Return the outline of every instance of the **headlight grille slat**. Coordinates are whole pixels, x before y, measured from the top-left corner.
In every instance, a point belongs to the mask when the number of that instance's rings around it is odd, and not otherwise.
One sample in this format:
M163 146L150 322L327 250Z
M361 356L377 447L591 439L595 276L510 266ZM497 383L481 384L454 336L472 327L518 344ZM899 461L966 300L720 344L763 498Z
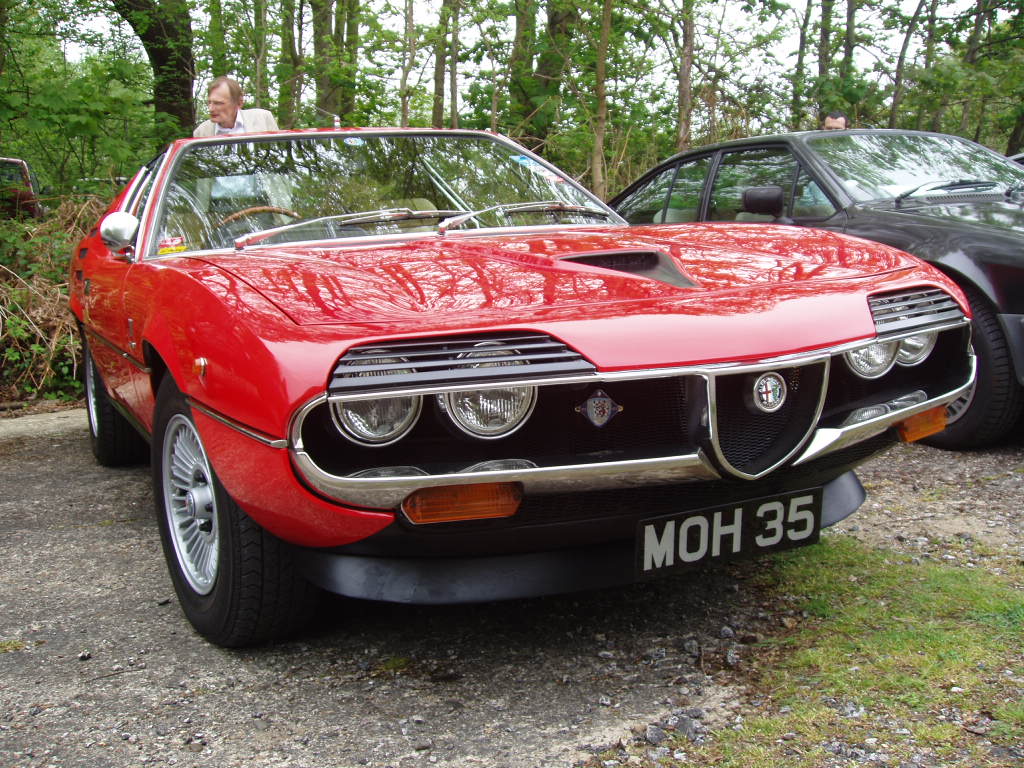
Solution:
M965 316L959 306L951 296L940 289L920 289L889 294L876 295L869 298L869 304L878 335L902 332L911 329L931 326L952 321L960 321Z
M509 334L505 333L389 342L364 345L350 349L339 361L331 374L328 391L331 395L351 394L370 391L384 393L389 391L414 387L486 383L592 373L596 371L595 366L578 353L562 343L546 335L529 333ZM366 364L363 360L391 357L395 362ZM488 352L487 358L473 357L472 353L481 351L483 346Z

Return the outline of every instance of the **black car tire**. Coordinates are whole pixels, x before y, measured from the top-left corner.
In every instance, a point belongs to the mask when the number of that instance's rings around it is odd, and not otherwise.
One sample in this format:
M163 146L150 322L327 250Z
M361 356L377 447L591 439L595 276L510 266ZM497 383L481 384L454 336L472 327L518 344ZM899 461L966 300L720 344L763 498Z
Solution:
M168 375L160 385L157 400L151 459L155 502L162 547L182 610L195 629L208 640L223 647L242 647L281 639L301 628L312 614L319 592L298 573L290 547L257 524L231 498L214 473L185 398Z
M83 374L90 442L91 449L98 463L108 467L124 466L143 463L147 460L149 453L145 439L114 406L97 368L88 343L83 333L82 339L83 361Z
M972 345L976 356L977 372L975 385L969 393L950 406L954 418L945 430L924 440L926 444L941 448L955 450L979 448L995 443L1007 435L1014 427L1024 408L1024 392L1017 382L1013 364L1004 334L994 313L983 297L974 288L964 287L973 315Z

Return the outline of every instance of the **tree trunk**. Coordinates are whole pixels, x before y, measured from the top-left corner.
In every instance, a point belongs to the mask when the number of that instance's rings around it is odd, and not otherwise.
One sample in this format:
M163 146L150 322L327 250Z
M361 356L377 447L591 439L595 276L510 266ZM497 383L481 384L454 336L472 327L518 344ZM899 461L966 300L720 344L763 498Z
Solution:
M514 122L509 132L516 138L523 138L535 108L533 98L536 85L533 75L536 38L536 13L535 0L514 0L516 22L513 43L508 63L509 83L510 114Z
M228 74L234 71L228 46L223 16L223 9L221 0L209 0L207 7L207 12L209 16L209 23L207 29L207 39L213 73L214 77Z
M563 78L575 25L579 20L579 9L574 0L548 0L547 14L546 39L538 54L535 74L538 91L530 132L538 151L543 148L555 124L559 111Z
M595 88L596 102L596 111L594 123L594 139L591 152L592 191L603 201L607 196L607 182L605 172L604 149L607 120L606 71L610 36L612 0L603 0L600 31L596 54Z
M896 128L899 107L903 97L903 77L907 52L916 28L918 20L927 0L920 0L908 24L896 65L894 75L894 87L888 125L889 128Z
M827 108L823 100L825 83L828 77L832 62L831 42L832 24L832 13L834 0L821 0L821 12L820 31L818 45L818 73L817 96L820 123Z
M350 116L356 111L356 93L358 82L358 54L361 40L359 28L360 0L340 0L339 5L343 10L337 17L335 36L342 35L339 46L343 68L338 99L338 110L340 115L345 117Z
M793 131L800 130L803 118L804 104L804 90L806 86L806 55L813 4L813 0L807 0L800 27L797 54L797 61L792 82L792 88L790 127Z
M188 3L182 0L112 0L114 9L131 27L140 40L150 61L154 79L153 91L157 141L161 144L183 135L190 135L195 124L195 112L192 94L195 68L192 49L193 39Z
M281 54L275 68L275 76L279 86L277 115L281 128L296 128L296 117L301 86L301 74L302 62L295 35L296 19L295 0L281 0L281 19L280 24Z
M315 90L315 108L324 115L338 115L337 90L332 73L332 62L336 54L333 32L333 0L310 0L313 42L313 71Z
M254 106L265 107L269 101L269 83L267 75L267 51L268 47L267 6L266 0L253 0L253 52L254 56L253 79L247 101Z
M969 68L974 66L977 62L981 46L983 34L991 13L989 6L991 0L977 0L974 12L974 19L971 31L967 41L964 57L964 62ZM961 115L960 127L958 132L961 136L967 134L971 112L969 102L965 101Z
M434 47L434 86L431 125L435 128L443 128L444 122L445 65L447 60L448 44L448 34L452 12L452 7L454 0L442 0Z
M458 104L458 67L460 22L459 18L460 8L460 0L452 0L450 53L449 57L450 125L453 129L459 127Z
M682 27L682 40L679 39L679 29L673 25L672 34L678 54L679 64L677 74L677 116L676 151L682 151L690 147L691 140L693 104L692 77L694 62L694 50L695 24L694 20L695 0L683 0L681 17Z
M840 78L843 85L847 84L854 70L854 63L853 59L856 45L856 12L858 8L858 0L847 0L846 9L846 23L843 47L843 58L840 68Z
M400 127L409 127L411 89L409 85L409 78L412 71L415 66L417 41L415 32L414 13L414 5L413 0L405 0L404 15L404 21L403 52L399 93L400 101Z
M1006 150L1006 155L1012 155L1017 154L1024 150L1024 107L1018 106L1016 119L1013 127L1010 133Z

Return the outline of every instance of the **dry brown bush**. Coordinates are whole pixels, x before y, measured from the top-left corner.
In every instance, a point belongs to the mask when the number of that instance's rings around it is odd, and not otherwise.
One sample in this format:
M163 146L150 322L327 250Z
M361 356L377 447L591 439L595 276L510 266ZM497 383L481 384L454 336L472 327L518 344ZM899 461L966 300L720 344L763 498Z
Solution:
M81 388L78 381L79 345L74 319L68 308L66 274L71 250L100 216L105 206L99 199L90 197L64 200L43 220L9 220L0 222L0 385L0 406L42 399L73 399L80 396Z

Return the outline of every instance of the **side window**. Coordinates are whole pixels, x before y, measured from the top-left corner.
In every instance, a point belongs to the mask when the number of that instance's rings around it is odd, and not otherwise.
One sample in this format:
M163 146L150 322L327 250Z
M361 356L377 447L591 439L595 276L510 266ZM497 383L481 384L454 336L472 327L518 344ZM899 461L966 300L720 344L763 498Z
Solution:
M825 219L835 214L837 210L828 197L816 182L801 168L797 178L791 214L793 218L804 218Z
M707 219L713 221L770 221L772 217L742 212L742 194L745 189L758 186L777 185L782 187L785 194L785 210L791 209L793 187L798 167L795 159L787 148L762 148L724 153L713 183Z
M617 206L617 210L630 224L647 224L661 222L666 198L677 167L670 166L633 192Z
M671 192L663 220L667 223L676 223L697 221L699 213L701 198L710 162L710 156L704 156L680 165Z

